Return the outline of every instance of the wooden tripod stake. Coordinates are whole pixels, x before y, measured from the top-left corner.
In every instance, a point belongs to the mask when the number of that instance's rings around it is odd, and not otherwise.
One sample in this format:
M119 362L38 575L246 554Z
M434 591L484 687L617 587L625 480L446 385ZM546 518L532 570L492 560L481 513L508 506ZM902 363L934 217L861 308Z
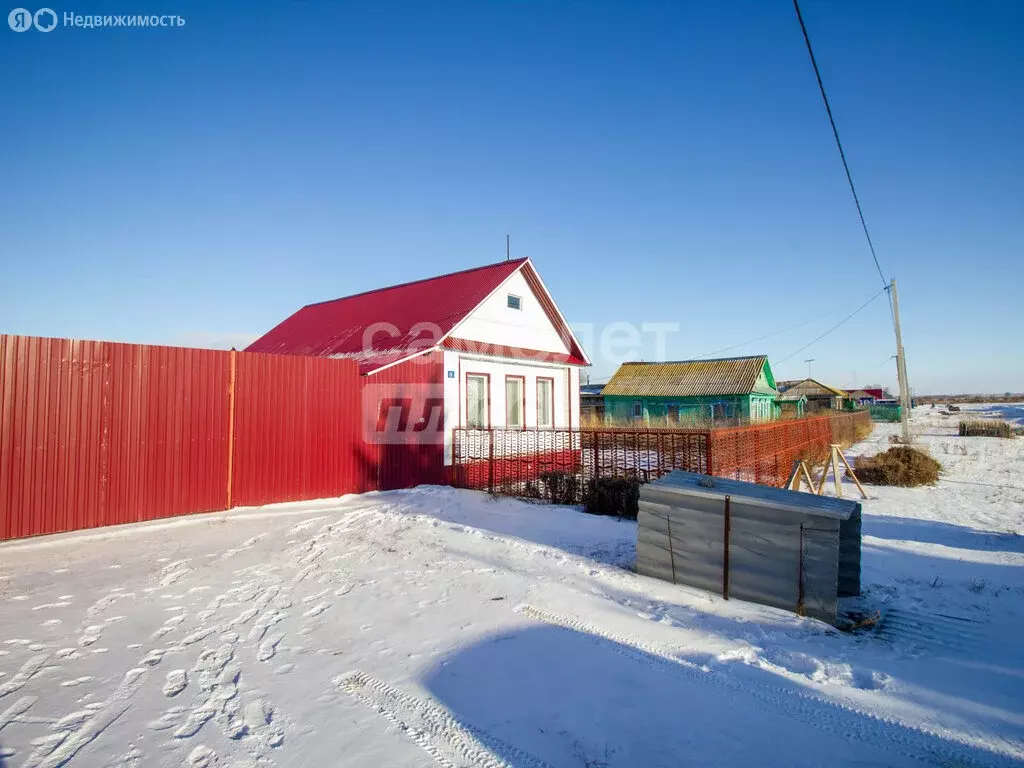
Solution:
M840 467L841 462L865 499L869 498L867 494L856 475L852 467L843 454L839 445L832 443L830 456L825 461L819 484L816 491L817 495L823 495L830 468L833 473L836 496L843 499L842 482Z
M806 462L801 459L793 461L791 472L784 488L789 490L800 491L805 480L808 487L808 492L815 493L816 489L814 481Z

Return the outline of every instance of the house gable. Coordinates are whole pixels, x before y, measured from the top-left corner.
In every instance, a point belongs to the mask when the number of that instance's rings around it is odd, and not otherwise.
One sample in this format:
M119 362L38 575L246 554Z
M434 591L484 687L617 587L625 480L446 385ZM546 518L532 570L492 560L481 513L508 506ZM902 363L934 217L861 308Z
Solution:
M776 382L772 373L769 362L765 359L764 364L755 382L752 392L756 393L773 394L777 392Z
M462 321L452 331L452 337L489 345L500 345L513 348L568 354L572 351L559 332L542 303L541 299L529 284L521 270L511 275ZM518 309L509 306L511 296L518 304Z

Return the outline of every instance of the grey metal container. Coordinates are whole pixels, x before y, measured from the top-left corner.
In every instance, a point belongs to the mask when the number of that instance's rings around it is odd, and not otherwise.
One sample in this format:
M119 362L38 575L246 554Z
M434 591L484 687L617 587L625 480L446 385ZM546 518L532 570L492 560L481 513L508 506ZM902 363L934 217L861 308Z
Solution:
M838 598L860 594L861 504L855 501L779 489L746 482L679 471L675 471L641 488L638 521L637 570L640 574L704 589L718 594L790 610L835 624Z

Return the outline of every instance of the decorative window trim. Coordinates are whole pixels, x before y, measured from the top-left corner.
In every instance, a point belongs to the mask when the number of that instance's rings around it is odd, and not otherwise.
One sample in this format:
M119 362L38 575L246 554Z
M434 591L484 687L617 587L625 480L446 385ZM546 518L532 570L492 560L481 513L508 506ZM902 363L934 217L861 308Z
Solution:
M553 429L555 420L554 407L555 382L554 377L544 377L538 376L536 380L536 423L538 428L547 429ZM550 387L549 398L550 423L545 424L541 423L540 398L540 391L542 382L548 383Z
M466 429L490 429L492 424L491 417L491 377L489 373L466 371L465 377ZM470 406L469 401L469 387L468 382L471 377L485 379L486 426L482 427L472 427L469 423Z
M517 429L524 430L526 427L526 406L525 375L514 375L506 374L505 379L505 429ZM520 387L520 424L515 425L509 424L509 413L508 384L510 380L518 380Z

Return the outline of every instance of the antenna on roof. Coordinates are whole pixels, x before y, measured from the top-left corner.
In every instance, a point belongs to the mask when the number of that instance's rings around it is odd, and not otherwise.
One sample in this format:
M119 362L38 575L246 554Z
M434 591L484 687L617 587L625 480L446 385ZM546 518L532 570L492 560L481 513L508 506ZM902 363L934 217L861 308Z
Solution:
M506 236L506 261L510 261L510 236L508 233Z

